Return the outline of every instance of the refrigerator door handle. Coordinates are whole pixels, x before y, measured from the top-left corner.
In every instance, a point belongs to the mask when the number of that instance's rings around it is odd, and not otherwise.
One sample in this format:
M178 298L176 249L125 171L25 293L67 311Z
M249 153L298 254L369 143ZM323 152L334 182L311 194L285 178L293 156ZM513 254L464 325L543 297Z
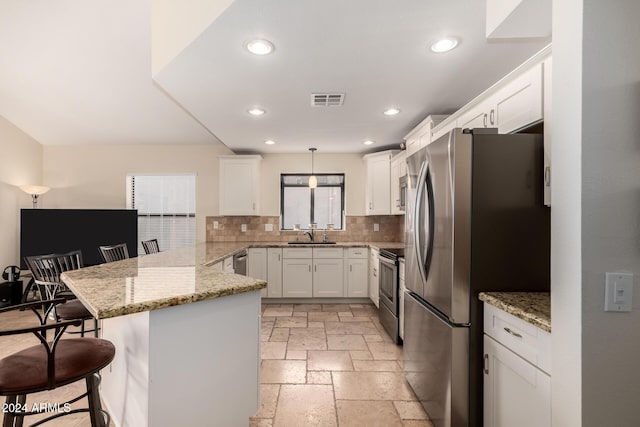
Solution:
M418 262L418 267L423 283L426 284L427 278L427 268L426 270L427 259L430 249L431 236L432 232L431 228L430 209L430 200L427 200L427 203L423 203L424 197L433 197L429 192L429 187L428 182L429 172L428 161L425 161L421 168L417 184L417 188L416 201L414 209L414 238L416 255ZM424 241L422 241L422 230L424 230L425 237ZM424 212L420 211L424 206ZM424 213L424 221L421 214Z

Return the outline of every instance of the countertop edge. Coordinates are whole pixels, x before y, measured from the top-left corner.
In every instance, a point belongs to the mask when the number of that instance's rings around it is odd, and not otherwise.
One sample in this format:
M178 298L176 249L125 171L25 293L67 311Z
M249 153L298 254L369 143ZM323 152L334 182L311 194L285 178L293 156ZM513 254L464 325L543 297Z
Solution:
M546 332L551 333L550 302L550 294L547 292L483 292L478 295L480 300L506 312L519 318L541 329Z

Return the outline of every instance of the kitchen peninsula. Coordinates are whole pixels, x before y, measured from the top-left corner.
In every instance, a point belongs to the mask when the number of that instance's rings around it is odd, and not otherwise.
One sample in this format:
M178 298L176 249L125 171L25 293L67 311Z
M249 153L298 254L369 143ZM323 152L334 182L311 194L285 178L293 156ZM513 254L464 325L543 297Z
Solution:
M101 397L116 426L245 425L258 408L260 348L260 292L267 282L216 270L210 266L234 249L229 246L203 243L196 246L65 272L61 278L93 315L101 321L101 336L116 345L116 356L112 364L102 371Z

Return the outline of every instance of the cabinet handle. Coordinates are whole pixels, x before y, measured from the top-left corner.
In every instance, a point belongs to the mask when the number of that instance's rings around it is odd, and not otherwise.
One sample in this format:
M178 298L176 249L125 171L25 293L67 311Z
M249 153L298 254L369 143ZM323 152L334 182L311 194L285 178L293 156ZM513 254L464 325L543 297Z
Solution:
M314 272L317 272L317 265L314 265Z
M278 254L278 261L281 261L281 256L282 255Z
M486 129L487 125L487 115L486 112L483 116L483 127L485 127Z
M484 354L484 373L488 375L489 373L489 358L488 354Z
M494 125L494 110L493 108L490 112L490 120L489 120L491 125Z
M544 180L545 186L550 187L550 166L546 166L544 172Z
M311 265L309 265L308 268L309 268L309 272L311 272Z
M352 269L352 265L349 266L349 270L351 273Z
M504 327L503 329L508 333L518 338L522 338L522 335L518 333L511 330L510 328Z
M372 207L372 202L369 202L369 208L371 211Z
M252 206L254 207L252 208L254 212L256 208L256 204L254 202Z

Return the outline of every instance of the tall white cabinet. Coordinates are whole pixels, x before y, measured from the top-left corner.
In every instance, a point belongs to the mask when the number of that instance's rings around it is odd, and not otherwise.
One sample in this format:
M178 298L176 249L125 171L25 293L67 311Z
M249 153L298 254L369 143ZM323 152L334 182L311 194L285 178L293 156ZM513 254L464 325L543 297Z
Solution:
M238 155L234 156L219 156L219 211L220 215L228 215L233 216L258 215L259 210L260 176L260 166L262 157L258 155Z

